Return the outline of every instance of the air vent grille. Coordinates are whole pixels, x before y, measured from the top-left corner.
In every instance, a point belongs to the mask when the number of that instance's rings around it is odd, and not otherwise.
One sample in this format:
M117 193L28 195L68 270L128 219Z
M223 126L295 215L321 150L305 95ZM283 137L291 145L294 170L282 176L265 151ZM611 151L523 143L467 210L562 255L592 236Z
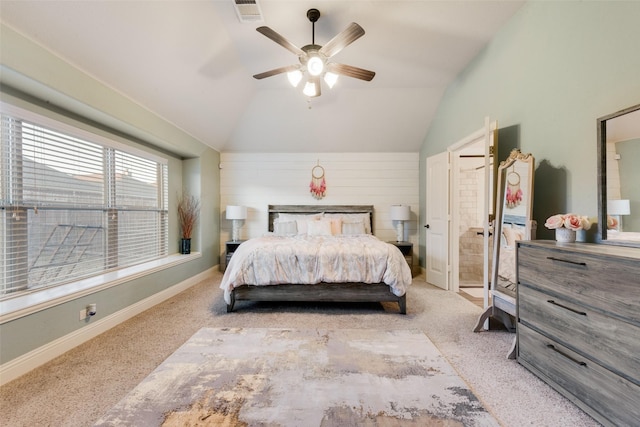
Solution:
M263 22L263 18L262 16L260 7L257 0L233 0L235 7L236 13L241 23L250 23Z

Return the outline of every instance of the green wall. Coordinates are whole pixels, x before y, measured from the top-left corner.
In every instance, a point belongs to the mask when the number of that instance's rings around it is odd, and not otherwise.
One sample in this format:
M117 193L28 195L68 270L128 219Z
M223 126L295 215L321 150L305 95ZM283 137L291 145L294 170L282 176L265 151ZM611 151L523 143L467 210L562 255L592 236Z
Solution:
M595 218L597 214L597 148L596 119L640 102L640 2L587 2L533 1L523 6L488 45L456 79L445 92L421 149L420 204L425 207L425 159L444 150L474 131L482 127L486 116L498 121L500 146L514 146L534 155L536 162L534 198L534 218L538 223L538 238L552 238L552 234L543 227L544 221L551 214L570 211ZM420 238L420 263L425 266L425 237L423 233ZM423 208L420 223L425 224Z
M85 327L87 323L78 321L78 312L89 303L97 303L98 313L91 321L95 321L115 313L204 271L210 269L219 263L219 181L219 153L161 118L89 76L2 24L0 30L0 100L21 106L169 159L169 253L178 253L179 231L175 209L177 195L184 189L201 197L201 215L192 244L192 250L203 254L200 258L67 302L57 305L0 325L0 364L3 364L55 340Z

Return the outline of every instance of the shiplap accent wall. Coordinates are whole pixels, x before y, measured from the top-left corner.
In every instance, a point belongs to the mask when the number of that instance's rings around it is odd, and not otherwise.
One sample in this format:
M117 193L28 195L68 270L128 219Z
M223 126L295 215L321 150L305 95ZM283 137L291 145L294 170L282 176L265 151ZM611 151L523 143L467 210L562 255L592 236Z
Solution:
M224 251L224 242L230 239L232 223L225 218L226 205L242 205L248 207L248 217L240 231L241 240L260 236L268 230L268 204L339 205L343 204L374 205L374 234L382 240L396 240L395 224L389 218L390 205L398 204L409 205L411 209L411 220L405 224L405 238L414 243L416 255L418 240L417 221L419 217L419 153L221 153L220 175L221 219L221 252ZM320 200L314 199L309 191L312 168L318 164L324 168L327 187L326 196Z

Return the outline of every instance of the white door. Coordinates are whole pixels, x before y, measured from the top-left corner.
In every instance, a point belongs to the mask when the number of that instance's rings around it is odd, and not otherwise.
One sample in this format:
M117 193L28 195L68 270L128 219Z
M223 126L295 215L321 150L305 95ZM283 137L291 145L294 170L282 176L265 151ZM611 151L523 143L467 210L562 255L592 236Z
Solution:
M449 151L426 158L426 225L426 282L448 290L449 274Z

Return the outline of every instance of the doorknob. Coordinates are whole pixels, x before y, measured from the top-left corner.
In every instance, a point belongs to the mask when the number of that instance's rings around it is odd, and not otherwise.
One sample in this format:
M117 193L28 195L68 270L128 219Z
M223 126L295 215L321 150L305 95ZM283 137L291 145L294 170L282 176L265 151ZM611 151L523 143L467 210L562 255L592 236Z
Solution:
M431 225L427 224L423 227L428 228L430 228L430 226Z

